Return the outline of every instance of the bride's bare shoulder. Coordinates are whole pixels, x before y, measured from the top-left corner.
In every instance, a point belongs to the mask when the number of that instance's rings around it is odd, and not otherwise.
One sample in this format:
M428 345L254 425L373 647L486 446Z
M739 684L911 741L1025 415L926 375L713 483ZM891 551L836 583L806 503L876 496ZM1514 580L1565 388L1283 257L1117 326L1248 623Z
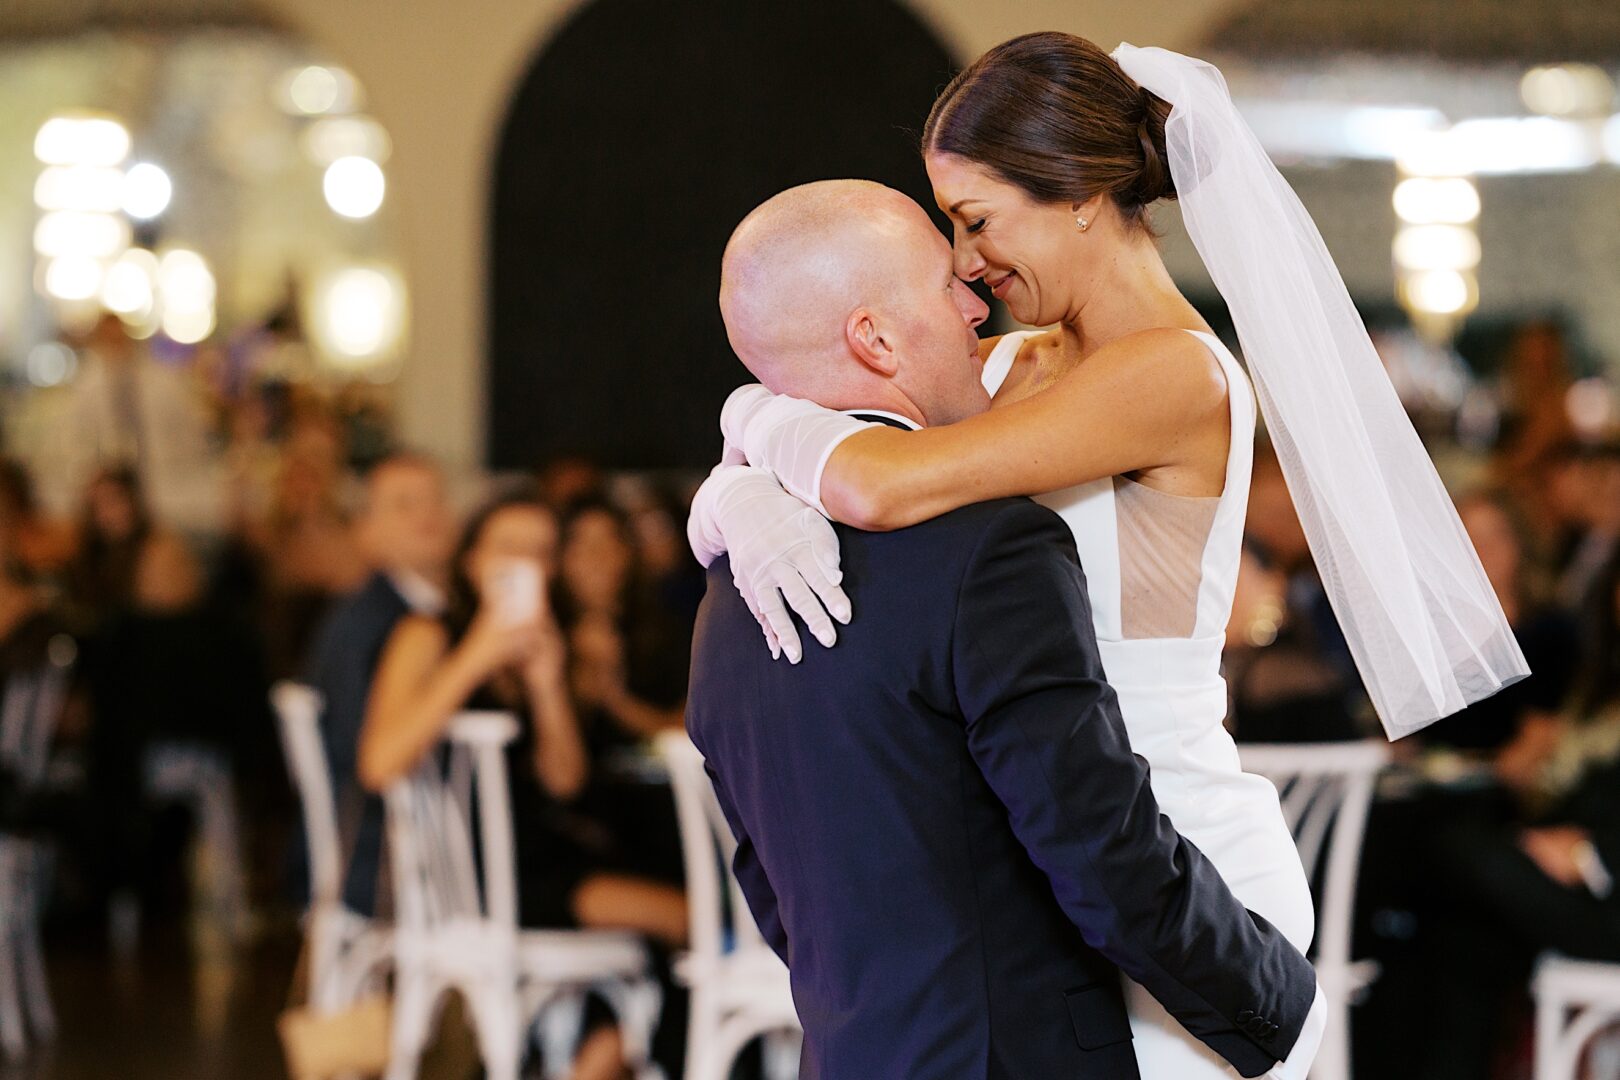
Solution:
M1184 328L1160 327L1136 332L1117 339L1097 351L1086 363L1115 368L1135 381L1151 382L1157 393L1165 393L1185 405L1203 404L1212 407L1224 404L1228 390L1226 374L1220 360L1204 340Z

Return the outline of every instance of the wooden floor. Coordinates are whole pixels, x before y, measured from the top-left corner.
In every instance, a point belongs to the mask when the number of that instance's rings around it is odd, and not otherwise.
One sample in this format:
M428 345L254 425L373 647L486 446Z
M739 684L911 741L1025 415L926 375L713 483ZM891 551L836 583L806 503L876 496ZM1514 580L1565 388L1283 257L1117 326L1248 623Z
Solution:
M282 932L241 950L194 950L177 934L162 935L169 940L145 940L131 957L115 960L105 947L89 947L57 936L47 943L47 962L59 1028L56 1040L17 1063L0 1063L0 1080L283 1080L287 1076L275 1034L275 1018L284 1006L296 954L296 938Z

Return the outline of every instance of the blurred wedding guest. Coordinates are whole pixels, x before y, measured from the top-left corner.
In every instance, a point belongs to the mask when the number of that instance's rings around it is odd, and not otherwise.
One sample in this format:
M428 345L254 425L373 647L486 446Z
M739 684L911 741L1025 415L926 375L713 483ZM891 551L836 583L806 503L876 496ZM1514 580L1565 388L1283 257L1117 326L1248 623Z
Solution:
M145 735L119 706L120 682L106 639L134 610L137 565L155 530L135 471L125 465L99 469L84 490L74 558L67 568L62 609L67 622L82 643L81 680L87 689L91 708L86 742L90 801L88 818L79 825L94 840L79 847L93 883L91 905L102 905L114 891L134 886L149 817L139 809L143 805L140 756L144 752Z
M66 412L52 432L46 455L54 459L51 470L69 490L78 490L97 469L126 465L142 480L159 516L177 528L200 531L218 527L221 508L219 478L207 440L207 420L202 399L182 365L157 361L147 343L131 339L117 315L105 314L95 323L83 347L79 367L69 388Z
M1461 501L1458 512L1529 665L1532 674L1504 690L1434 724L1420 733L1423 745L1472 752L1489 758L1508 787L1521 791L1533 782L1538 769L1556 744L1561 730L1560 714L1569 693L1576 666L1578 638L1575 620L1567 613L1539 599L1530 579L1522 532L1504 499L1481 493Z
M1342 669L1329 661L1317 635L1319 625L1289 604L1300 596L1299 589L1290 590L1290 576L1271 562L1269 555L1250 543L1241 551L1239 575L1223 661L1230 698L1230 723L1235 737L1242 742L1321 742L1356 738L1360 730L1353 710L1354 686Z
M684 890L684 864L673 794L663 773L651 763L650 739L661 731L683 725L693 620L659 600L657 585L640 563L629 517L608 501L588 500L577 505L564 521L559 572L552 594L559 624L569 645L569 683L591 767L590 781L576 803L582 817L600 828L599 856L620 871L674 890ZM655 1048L662 1059L675 1049L663 1030ZM673 986L666 986L667 1000L679 1010L682 998ZM587 890L581 902L594 905L599 898Z
M1558 555L1557 595L1561 602L1572 608L1584 607L1603 568L1620 550L1620 444L1611 443L1601 446L1583 448L1574 453L1561 472L1559 479L1568 489L1565 497L1571 505L1571 524Z
M0 702L5 701L12 678L42 670L65 647L71 656L74 648L57 616L50 609L19 559L14 558L4 537L0 534ZM13 772L10 754L0 755L0 830L13 831L31 826L56 824L57 808L41 804L43 793L25 786ZM75 741L84 735L81 730L70 730L61 717L52 717L55 729L46 752L48 760L64 741ZM21 735L12 725L23 722L23 717L0 709L0 745L14 746Z
M221 391L228 396L237 396L254 383L268 381L284 383L311 381L318 373L314 355L306 340L299 316L299 303L294 283L289 280L285 299L266 316L262 324L244 328L233 337L222 372Z
M130 608L111 622L97 643L97 673L104 681L97 694L97 718L131 723L136 730L155 737L193 739L233 752L243 740L270 731L267 705L268 688L256 643L247 630L206 606L201 566L187 544L175 534L155 531L140 548L135 565Z
M566 514L578 501L603 499L607 484L602 469L594 461L579 455L562 455L546 461L538 470L539 498L558 515Z
M92 633L126 610L133 602L136 565L154 529L137 473L127 467L111 467L98 472L87 485L74 557L67 570L67 603L74 625L82 633Z
M374 911L384 817L380 801L363 793L357 772L360 735L375 671L385 644L399 621L413 612L432 618L442 613L455 528L441 473L433 461L408 453L395 453L376 464L366 478L357 530L360 547L373 573L360 589L336 604L315 634L306 679L322 696L321 731L331 772L345 850L353 850L345 886L345 902L356 911Z
M645 578L638 572L636 547L626 515L604 499L578 502L563 521L559 577L554 593L558 620L568 638L571 655L571 681L576 699L587 712L586 729L593 756L645 741L662 730L682 725L692 625L650 599Z
M452 562L448 606L442 616L411 615L401 620L384 649L362 731L358 765L361 782L376 792L426 760L452 717L463 708L510 709L526 719L522 736L512 749L515 798L534 798L535 815L519 813L520 859L544 847L550 854L532 860L541 888L520 899L536 925L578 924L636 929L666 942L685 939L685 908L679 892L592 869L589 829L576 833L558 811L580 794L589 779L590 762L569 691L567 646L546 597L540 569L555 531L548 510L526 492L499 497L470 519ZM524 823L541 825L525 842Z
M45 662L51 641L65 631L62 622L48 604L24 565L13 556L4 541L0 539L0 699L3 699L6 680L16 673L35 669Z
M1499 483L1517 493L1530 477L1537 475L1550 456L1572 437L1573 430L1567 408L1567 394L1572 381L1568 344L1563 327L1554 320L1540 319L1525 323L1515 330L1504 353L1497 392L1502 420L1501 440L1496 463Z
M261 520L250 522L239 541L254 558L260 579L255 587L273 677L292 677L300 671L319 622L332 602L362 586L369 573L346 510L348 480L340 431L330 418L307 406L293 420L284 445L267 513Z
M340 388L334 400L334 412L344 430L349 462L352 467L362 470L368 469L387 454L392 444L392 427L383 388L368 380L351 380Z
M1488 1076L1499 1032L1515 1028L1501 1022L1505 1009L1521 999L1535 958L1547 949L1578 958L1620 963L1620 711L1620 559L1607 566L1594 591L1582 670L1576 677L1569 732L1540 779L1536 808L1529 817L1483 814L1474 808L1428 828L1426 866L1440 905L1424 937L1428 942L1425 1031L1430 1044L1421 1076L1443 1080Z
M1279 460L1269 444L1259 444L1255 451L1245 536L1246 543L1286 576L1286 604L1288 615L1295 624L1310 631L1311 646L1321 660L1341 672L1347 684L1359 692L1359 677L1318 575Z
M275 567L282 580L331 587L353 577L360 563L344 508L352 475L348 470L342 428L318 400L295 401L282 445L278 473L266 519L255 524L261 546L276 559ZM332 540L338 540L337 550L328 549Z
M0 543L10 559L30 574L43 578L54 578L62 572L73 556L74 540L70 526L47 517L36 500L33 480L25 465L16 459L0 458Z
M569 694L567 646L547 602L541 568L555 533L554 518L531 494L517 493L496 499L471 519L452 562L449 605L443 616L410 615L400 622L385 648L369 704L360 746L359 777L370 790L380 791L411 770L434 762L433 751L456 712L466 709L505 709L520 717L522 735L508 750L518 874L520 919L527 926L629 929L673 945L685 940L686 904L679 889L615 871L589 825L570 814L570 805L589 780L589 760ZM576 1077L619 1077L625 1065L616 1028L596 1025L581 1048L572 1073Z
M34 775L22 776L20 726L31 721L25 710L0 709L0 832L42 835L58 841L53 856L51 907L55 919L89 917L89 930L105 925L105 902L113 884L129 880L128 863L118 847L119 822L128 819L134 791L106 769L109 763L126 776L131 774L119 757L123 747L101 745L78 682L72 678L79 648L31 574L8 550L0 537L0 702L9 702L13 680L33 676L50 667L67 667L70 676L58 713L45 719L51 725L47 741L35 751L43 754L43 768ZM35 688L24 685L23 692L31 697Z
M684 866L673 793L650 748L650 739L664 729L682 727L695 610L680 590L681 560L695 564L681 535L678 550L668 550L668 522L653 519L668 514L652 488L623 488L629 512L603 499L581 499L564 519L558 575L551 595L570 650L569 681L592 770L578 801L576 818L597 827L596 860L621 874L656 883L672 897L684 889ZM680 1023L686 1003L685 992L669 976L663 951L655 951L665 992L665 1014L654 1042L654 1056L673 1069L683 1053ZM612 897L585 889L579 903L589 909Z
M1314 742L1356 738L1360 732L1358 713L1363 704L1359 680L1313 564L1306 540L1276 457L1263 446L1257 448L1249 502L1248 521L1223 664L1231 700L1229 716L1235 738L1245 742Z
M693 624L707 584L703 569L692 555L682 525L688 513L690 499L680 497L671 485L656 483L646 486L640 499L627 512L634 543L637 566L648 600L662 610L666 616L681 623Z
M220 424L224 441L224 465L227 478L226 527L234 535L245 536L268 516L281 459L281 432L277 430L283 387L278 384L254 386L241 396L223 403Z
M148 749L159 743L177 744L222 758L237 781L236 795L244 795L243 776L258 778L273 759L273 723L268 710L268 686L256 637L246 628L206 603L201 566L184 541L172 533L154 530L140 546L135 559L129 606L109 619L99 633L85 641L82 654L102 764L102 783L118 797L119 817L116 834L106 842L123 850L128 870L156 900L152 907L163 908L178 894L174 884L183 880L180 858L184 831L163 829L170 819L150 818L144 808L144 770ZM253 823L255 815L244 815L244 825Z

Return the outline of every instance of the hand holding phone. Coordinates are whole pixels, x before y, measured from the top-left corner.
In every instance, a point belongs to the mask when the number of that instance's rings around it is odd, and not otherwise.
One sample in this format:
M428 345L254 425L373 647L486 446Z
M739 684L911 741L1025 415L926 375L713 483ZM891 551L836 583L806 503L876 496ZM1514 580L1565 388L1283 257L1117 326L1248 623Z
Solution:
M536 622L541 617L544 585L542 567L537 560L521 558L505 558L490 567L483 584L483 601L489 605L496 620L500 625L513 626Z

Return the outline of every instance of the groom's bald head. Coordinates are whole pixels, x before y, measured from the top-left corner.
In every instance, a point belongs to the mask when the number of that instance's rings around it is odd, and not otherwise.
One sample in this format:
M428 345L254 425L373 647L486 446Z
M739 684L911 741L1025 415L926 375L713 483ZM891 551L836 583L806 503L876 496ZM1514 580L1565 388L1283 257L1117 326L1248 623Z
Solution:
M883 184L862 180L830 180L790 188L761 204L738 225L727 246L722 263L720 305L731 345L746 367L769 388L837 408L894 407L893 393L910 399L925 422L946 422L982 409L975 372L961 365L977 340L971 329L985 316L984 306L953 278L949 246L917 202ZM911 355L910 372L898 372L899 357ZM895 370L883 370L884 356L892 358Z
M792 382L793 368L843 352L845 318L857 306L882 300L892 290L891 253L922 211L911 199L883 185L865 180L833 180L802 185L777 194L750 213L734 231L723 258L720 303L731 344L747 367L767 385L786 375Z

